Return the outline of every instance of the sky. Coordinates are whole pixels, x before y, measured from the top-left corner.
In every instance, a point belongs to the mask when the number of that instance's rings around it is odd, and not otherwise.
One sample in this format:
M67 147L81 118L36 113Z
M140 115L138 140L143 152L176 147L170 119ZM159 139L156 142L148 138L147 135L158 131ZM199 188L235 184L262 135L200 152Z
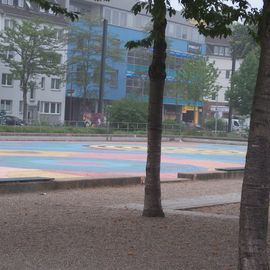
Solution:
M252 7L257 8L261 8L263 4L263 0L249 0L249 4L250 3ZM175 9L176 8L178 11L180 8L180 3L179 5L178 0L171 0L171 2Z

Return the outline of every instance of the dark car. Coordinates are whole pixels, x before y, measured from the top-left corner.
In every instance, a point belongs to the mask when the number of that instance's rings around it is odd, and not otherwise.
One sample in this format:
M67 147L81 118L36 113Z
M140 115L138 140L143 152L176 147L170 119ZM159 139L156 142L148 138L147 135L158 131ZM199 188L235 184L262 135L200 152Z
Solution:
M4 118L4 121L5 125L11 125L24 126L25 124L25 122L21 119L15 116L10 116L6 115Z

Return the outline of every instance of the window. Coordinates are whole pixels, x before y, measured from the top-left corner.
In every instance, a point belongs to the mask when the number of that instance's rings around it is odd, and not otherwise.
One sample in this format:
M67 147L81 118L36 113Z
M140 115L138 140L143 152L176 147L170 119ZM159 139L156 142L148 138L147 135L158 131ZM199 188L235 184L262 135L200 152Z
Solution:
M46 114L60 114L61 110L61 103L53 102L46 102L42 101L41 103L40 101L40 112Z
M8 51L7 54L7 59L9 59L9 60L14 58L15 54L15 52L13 51Z
M182 39L187 39L187 34L188 28L185 26L183 26L182 31Z
M223 47L219 47L219 55L224 56L225 52L225 48Z
M0 110L6 111L6 113L11 113L12 111L12 100L3 100L5 99L1 100L0 106Z
M2 4L11 5L13 5L13 0L2 0Z
M231 52L229 47L225 47L225 56L231 56Z
M177 24L175 28L176 33L175 33L177 38L181 38L182 36L181 37L182 29L181 25Z
M18 0L18 6L23 8L24 6L24 0Z
M41 81L40 83L41 89L45 89L45 77L43 77L42 76Z
M62 39L63 41L64 34L64 30L62 29L55 29L56 33L56 39L61 41Z
M23 100L19 101L19 112L20 114L23 113L23 101L21 101Z
M111 21L111 10L107 8L105 8L104 13L104 18L108 20L109 24Z
M118 83L118 70L113 70L107 74L110 76L108 76L109 78L109 83L111 87L117 87Z
M112 24L117 25L119 24L119 12L117 10L113 10L112 13Z
M14 24L14 20L10 19L5 19L4 22L4 28L5 30L9 28L13 28Z
M226 79L229 79L230 77L230 73L231 71L230 70L226 70Z
M123 12L121 12L120 15L120 26L126 27L127 23L127 14Z
M32 86L30 89L30 100L34 100L35 96L35 90Z
M167 26L167 34L170 36L175 36L175 24L170 22L169 22Z
M52 78L51 81L51 89L54 89L59 90L60 88L61 80L56 78Z
M219 47L218 46L214 46L214 55L219 55Z
M5 86L12 86L13 84L12 74L4 73L2 75L2 85Z
M15 54L15 52L13 51L5 51L7 52L3 52L2 51L1 56L9 60L14 58Z
M217 96L216 92L215 94L214 92L211 96L211 100L216 100Z

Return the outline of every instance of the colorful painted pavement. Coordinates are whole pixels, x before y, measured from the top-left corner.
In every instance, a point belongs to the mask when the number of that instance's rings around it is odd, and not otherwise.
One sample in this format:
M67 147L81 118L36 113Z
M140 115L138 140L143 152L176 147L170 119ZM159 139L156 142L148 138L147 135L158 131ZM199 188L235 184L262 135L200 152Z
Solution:
M0 177L50 176L56 178L76 177L80 176L101 177L124 176L141 176L145 175L146 152L146 144L137 142L131 143L113 143L95 142L91 143L71 142L50 142L0 141ZM163 143L162 154L161 176L163 179L176 178L177 172L199 172L212 170L222 167L239 167L244 165L246 150L246 146L228 145L173 142L173 143Z

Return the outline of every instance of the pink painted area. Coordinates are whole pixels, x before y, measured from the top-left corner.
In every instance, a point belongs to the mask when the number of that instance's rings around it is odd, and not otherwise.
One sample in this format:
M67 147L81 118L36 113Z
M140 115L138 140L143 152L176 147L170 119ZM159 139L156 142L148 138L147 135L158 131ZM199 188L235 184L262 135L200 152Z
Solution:
M171 157L164 155L161 156L162 161L160 162L165 163L172 163L177 164L190 165L209 168L211 169L221 167L240 167L243 165L240 163L222 162L216 161L200 160L177 158ZM125 160L142 161L146 161L147 156L145 155L147 154L134 154L122 153L124 154L116 153L83 153L79 154L80 159L81 158L102 159L106 159L119 160L123 161Z
M89 165L98 167L102 166L100 164L93 162L89 162L85 161L84 163L84 161L80 162L74 161L61 161L57 163L59 164L74 165Z
M137 154L131 153L133 154L125 153L78 153L78 158L84 158L99 159L103 159L122 160L130 160L139 161L146 160L146 154Z
M163 163L170 163L188 165L198 166L201 167L205 167L210 169L222 167L240 167L243 165L240 163L220 162L217 161L201 160L188 159L176 158L166 156L162 156L161 161Z

